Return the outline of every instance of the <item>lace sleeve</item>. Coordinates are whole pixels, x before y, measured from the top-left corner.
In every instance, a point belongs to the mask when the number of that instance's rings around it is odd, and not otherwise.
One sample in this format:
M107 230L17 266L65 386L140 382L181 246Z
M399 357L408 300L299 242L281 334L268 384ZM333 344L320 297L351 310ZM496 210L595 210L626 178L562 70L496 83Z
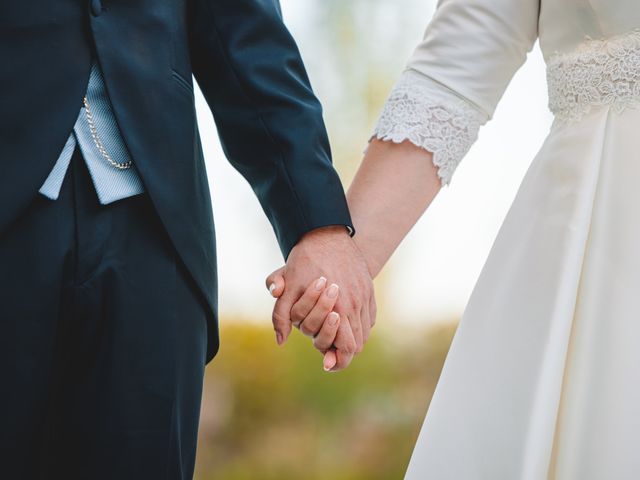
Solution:
M406 140L432 153L432 158L442 185L448 185L456 168L477 138L479 128L489 119L486 114L442 85L413 70L407 70L403 74L391 93L382 111L371 138L400 143Z

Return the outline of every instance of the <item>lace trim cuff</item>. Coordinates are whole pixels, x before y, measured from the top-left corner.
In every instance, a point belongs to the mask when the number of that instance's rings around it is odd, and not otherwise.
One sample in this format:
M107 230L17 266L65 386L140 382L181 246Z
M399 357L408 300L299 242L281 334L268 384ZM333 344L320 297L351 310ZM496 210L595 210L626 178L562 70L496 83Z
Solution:
M462 99L449 91L444 87L419 73L410 70L404 72L392 91L383 109L371 139L375 138L396 143L400 143L406 140L432 153L435 166L442 185L448 185L456 168L477 138L479 129L487 120L486 116Z

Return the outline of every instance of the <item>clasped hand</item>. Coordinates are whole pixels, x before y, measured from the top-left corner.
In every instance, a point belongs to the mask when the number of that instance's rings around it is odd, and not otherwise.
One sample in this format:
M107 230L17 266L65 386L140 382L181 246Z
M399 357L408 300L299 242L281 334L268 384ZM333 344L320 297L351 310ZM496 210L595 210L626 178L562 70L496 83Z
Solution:
M364 257L352 239L343 227L324 227L310 232L304 236L292 250L285 266L269 275L266 283L271 293L276 299L272 319L278 345L282 345L288 339L293 327L297 327L305 335L313 339L313 346L324 355L323 366L326 371L338 371L348 367L355 355L361 352L375 323L376 305L371 276Z

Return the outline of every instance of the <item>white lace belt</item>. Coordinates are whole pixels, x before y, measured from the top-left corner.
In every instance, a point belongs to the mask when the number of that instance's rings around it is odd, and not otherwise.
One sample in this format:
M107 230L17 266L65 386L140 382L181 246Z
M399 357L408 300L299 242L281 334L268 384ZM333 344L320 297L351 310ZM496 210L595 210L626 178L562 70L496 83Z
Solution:
M553 55L548 61L547 72L549 95L549 108L559 120L578 120L595 106L607 106L619 112L629 107L636 107L640 102L640 30L635 30L629 33L603 40L587 39L579 48L569 53Z

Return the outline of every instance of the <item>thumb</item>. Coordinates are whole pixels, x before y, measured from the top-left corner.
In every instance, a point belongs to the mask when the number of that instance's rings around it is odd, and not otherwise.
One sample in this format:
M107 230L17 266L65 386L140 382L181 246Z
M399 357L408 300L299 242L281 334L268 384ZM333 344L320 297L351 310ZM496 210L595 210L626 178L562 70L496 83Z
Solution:
M331 348L325 352L323 362L323 368L326 372L330 372L334 368L337 363L337 356L335 348Z
M266 286L273 298L279 298L284 292L285 287L284 272L285 267L281 267L281 268L275 271L268 276L266 280Z

